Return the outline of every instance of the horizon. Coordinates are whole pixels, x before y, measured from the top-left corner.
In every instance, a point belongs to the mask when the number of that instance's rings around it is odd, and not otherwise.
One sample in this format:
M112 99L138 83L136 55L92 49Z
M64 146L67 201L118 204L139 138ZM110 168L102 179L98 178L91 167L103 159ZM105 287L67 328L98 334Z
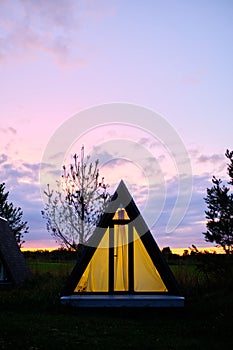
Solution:
M197 247L198 251L202 253L206 253L205 252L212 254L226 254L222 247L208 246L210 247L203 247L205 248L199 247ZM55 251L61 249L67 249L68 251L68 248L64 248L57 246L53 247L49 247L33 248L25 248L23 247L19 249L23 252L31 251L30 252L44 251L48 251L50 252ZM171 249L172 253L172 254L176 254L182 256L186 250L188 251L188 255L190 255L191 251L192 251L191 248L176 248L168 247ZM160 247L158 248L162 251L163 248L166 248L164 247Z

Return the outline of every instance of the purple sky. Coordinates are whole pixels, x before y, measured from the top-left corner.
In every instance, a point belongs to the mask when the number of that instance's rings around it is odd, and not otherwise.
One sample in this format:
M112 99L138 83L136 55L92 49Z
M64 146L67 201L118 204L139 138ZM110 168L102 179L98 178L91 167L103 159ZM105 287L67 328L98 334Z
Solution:
M202 233L205 229L205 205L203 199L212 176L226 177L225 149L232 149L233 75L233 48L232 44L233 26L233 5L230 0L216 1L148 0L144 1L102 0L76 1L72 0L42 1L18 0L7 1L1 0L0 5L0 95L1 114L0 135L0 182L6 182L6 187L10 192L10 199L24 210L24 219L29 222L30 232L26 237L25 247L50 247L55 244L46 230L46 226L40 214L43 204L40 194L39 168L45 150L56 130L72 117L81 111L94 106L115 102L131 103L151 109L161 114L182 139L191 161L193 181L192 199L182 222L172 233L167 234L165 228L177 195L175 167L158 147L153 147L151 138L144 131L138 132L121 127L107 130L108 140L121 137L133 140L137 143L145 145L153 154L164 174L167 195L164 209L153 230L159 246L188 247L193 243L199 247L206 245ZM146 189L147 174L144 170L121 162L114 172L109 166L102 169L107 182L115 184L122 176L132 187L133 194L141 209L147 197L139 196ZM89 152L98 145L101 153L101 132L92 129L67 150L66 159L69 163L69 153L84 142ZM156 193L154 199L156 206Z

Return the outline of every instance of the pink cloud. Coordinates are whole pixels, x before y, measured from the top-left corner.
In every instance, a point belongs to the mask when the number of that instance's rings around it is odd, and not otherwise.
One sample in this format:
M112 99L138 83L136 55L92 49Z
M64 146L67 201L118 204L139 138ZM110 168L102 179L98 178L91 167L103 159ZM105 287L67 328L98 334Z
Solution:
M17 0L14 4L7 2L4 4L0 14L0 28L2 31L2 36L0 39L0 60L4 62L21 57L30 57L37 52L44 52L55 57L59 62L59 58L63 61L72 60L71 43L73 39L71 34L71 30L75 29L73 16L73 1L69 0L59 0L55 2L51 1L38 1L34 2L26 0Z
M15 135L16 133L17 135L17 130L16 129L12 127L7 127L9 128L0 128L0 132L4 134L9 134L10 133Z
M197 158L197 162L201 163L205 163L209 162L213 163L218 162L222 162L223 160L223 155L221 154L213 154L211 155L201 155Z
M38 58L38 54L42 53L51 56L55 62L62 66L66 66L74 67L81 66L85 63L85 59L80 56L80 43L79 39L81 34L80 28L84 21L90 21L93 16L98 17L109 12L105 10L111 7L107 1L80 1L68 0L46 1L17 0L13 2L3 2L0 14L0 30L3 34L0 38L0 61L5 62L21 59L33 59Z

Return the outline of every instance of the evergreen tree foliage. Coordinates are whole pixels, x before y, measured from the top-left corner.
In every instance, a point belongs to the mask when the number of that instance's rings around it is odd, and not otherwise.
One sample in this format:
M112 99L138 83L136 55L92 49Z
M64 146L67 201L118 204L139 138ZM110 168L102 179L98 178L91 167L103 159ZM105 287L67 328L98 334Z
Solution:
M57 189L51 189L49 183L45 192L47 199L42 215L47 222L47 229L51 234L62 246L78 250L78 246L85 244L92 233L110 197L107 191L107 187L104 182L104 178L99 179L98 159L93 164L88 157L84 158L84 147L82 147L80 158L76 153L73 158L74 162L69 167L63 166L63 173L61 177L57 182Z
M212 180L213 185L211 188L207 188L207 195L204 199L207 205L208 210L205 211L207 221L206 225L207 231L203 233L207 242L216 243L217 245L222 247L227 254L233 253L233 197L232 188L224 185L221 179L218 179L214 176ZM230 162L228 165L227 171L230 178L229 185L233 186L233 152L227 150L225 154Z
M20 247L24 243L23 236L24 234L28 233L29 228L27 223L26 221L22 221L23 213L22 209L20 207L16 207L12 204L14 203L8 201L9 192L5 192L5 183L1 183L0 186L0 216L7 220L9 225L11 228L14 234L16 240Z

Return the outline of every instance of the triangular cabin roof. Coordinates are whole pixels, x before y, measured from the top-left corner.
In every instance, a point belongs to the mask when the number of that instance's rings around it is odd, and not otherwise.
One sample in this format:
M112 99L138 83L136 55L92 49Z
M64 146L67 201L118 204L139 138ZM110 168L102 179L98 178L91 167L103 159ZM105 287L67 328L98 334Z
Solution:
M27 265L24 257L16 241L13 233L6 220L0 217L0 287L12 285L16 285L21 283L30 276L30 271Z
M71 299L67 296L99 294L115 295L119 294L136 295L143 294L145 297L152 294L161 295L180 296L180 292L175 279L169 267L127 188L122 179L119 185L101 218L92 236L84 248L81 256L78 260L64 288L61 299L62 303L66 303L66 298Z

